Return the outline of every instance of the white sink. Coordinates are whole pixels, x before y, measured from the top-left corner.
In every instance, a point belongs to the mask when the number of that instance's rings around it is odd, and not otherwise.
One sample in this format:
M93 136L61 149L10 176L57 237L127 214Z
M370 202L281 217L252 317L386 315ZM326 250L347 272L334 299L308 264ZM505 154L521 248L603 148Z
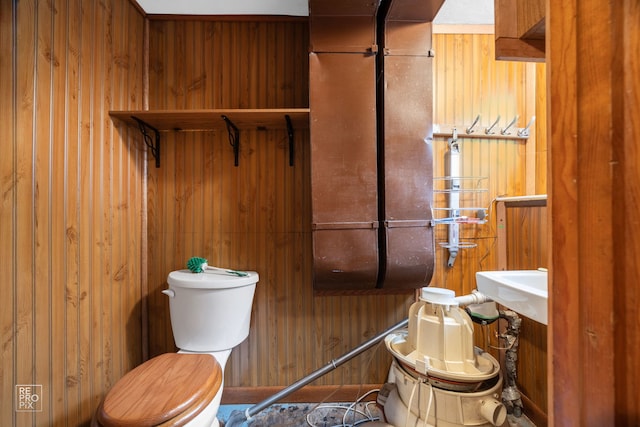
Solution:
M495 271L482 271L476 273L476 281L478 291L502 305L524 316L547 325L548 275L547 270L540 270L517 270Z

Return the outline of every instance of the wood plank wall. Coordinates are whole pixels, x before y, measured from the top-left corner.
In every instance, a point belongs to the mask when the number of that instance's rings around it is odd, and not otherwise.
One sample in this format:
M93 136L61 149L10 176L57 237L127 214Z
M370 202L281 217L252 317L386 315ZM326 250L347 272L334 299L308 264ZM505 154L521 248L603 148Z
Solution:
M549 175L549 189L550 265L549 396L552 425L611 426L640 426L640 394L637 389L640 376L640 286L640 230L637 218L640 198L640 154L638 150L640 103L640 3L628 0L584 0L563 2L547 1L547 63L549 74Z
M334 297L313 295L311 276L311 261L308 133L297 131L295 167L287 166L286 135L278 132L242 132L240 166L235 168L226 133L170 133L164 141L162 167L149 169L149 277L150 337L151 355L174 350L166 298L161 293L169 271L184 267L187 258L196 255L208 258L211 264L258 271L262 277L256 293L250 338L233 351L224 377L228 387L286 386L405 317L413 296L350 296ZM304 107L308 106L307 22L151 21L150 54L150 108L253 108ZM483 113L482 126L500 114L504 117L520 113L519 127L536 111L535 89L540 65L495 63L492 35L435 35L436 57L436 122L469 124L475 114ZM535 183L535 173L526 174L528 152L537 157L535 136L529 149L519 142L465 142L465 150L474 152L466 161L471 173L492 175L489 201L498 194L525 194L527 178ZM471 291L476 285L470 281L478 266L491 267L496 232L489 225L471 236L481 244L460 257L457 267L448 271L439 264L439 275L434 285L450 287L459 293ZM324 385L383 383L390 360L384 349L379 348L315 382ZM440 154L445 143L437 141L433 143Z
M190 255L203 255L213 264L258 271L261 275L255 300L250 338L232 353L225 379L228 386L287 385L405 317L413 297L408 295L330 297L314 295L311 283L311 260L308 132L297 131L295 166L288 166L286 134L278 132L243 131L240 166L235 169L226 134L169 134L163 142L162 168L156 169L146 155L138 131L110 121L108 109L142 109L142 18L127 1L1 3L0 42L7 54L0 59L1 79L0 112L12 125L0 128L5 153L0 159L2 240L0 254L3 300L11 303L0 315L2 337L0 425L76 425L88 421L103 393L123 374L141 361L144 343L140 325L143 282L149 280L150 355L174 350L166 301L159 293L170 270L183 267ZM151 27L150 74L150 108L255 108L308 106L307 22L231 22L153 21ZM435 35L436 57L436 123L468 123L479 112L484 126L498 114L528 116L535 106L528 101L541 73L529 65L506 65L500 77L494 78L491 36ZM490 181L491 197L528 187L523 181L545 179L541 173L523 175L530 149L507 143L488 143L493 151L475 154L474 173L498 174L498 185ZM335 385L384 382L390 358L380 346L318 381L322 384ZM469 281L473 268L490 266L493 236L474 233L486 243L461 255L458 265L449 271L438 263L436 285L467 293L473 286ZM12 398L16 384L43 384L43 412L17 413ZM142 271L143 232L148 231L148 271ZM145 201L148 205L148 228L144 228ZM148 200L144 197L148 167Z
M524 317L522 321L517 364L518 374L517 383L520 390L528 400L525 404L525 413L532 419L540 413L545 415L540 419L536 419L536 426L541 427L546 424L546 416L548 412L547 391L547 326ZM548 264L548 238L547 207L506 207L507 270L547 268Z
M159 292L166 287L166 275L172 270L182 268L191 256L204 256L213 265L256 271L261 275L256 291L250 337L232 352L225 374L225 387L287 386L406 317L413 296L318 296L313 293L310 212L309 130L295 131L295 160L293 168L289 164L286 132L242 131L239 166L234 168L232 152L226 133L169 133L164 141L161 168L149 168L149 270L150 346L152 355L174 350L166 297ZM150 108L253 108L308 107L308 25L306 19L283 22L175 21L151 21L150 54ZM381 345L317 381L314 385L343 385L384 382L391 359Z
M460 251L452 268L447 266L449 254L446 248L436 245L436 267L431 286L443 287L454 290L458 295L469 293L475 288L475 271L497 269L497 228L494 197L546 193L546 84L544 64L500 61L494 60L494 39L492 34L454 34L434 34L435 66L435 97L434 120L436 124L456 125L461 133L472 123L477 115L481 116L476 132L482 132L500 116L499 128L503 128L516 115L520 116L516 126L524 128L533 115L537 116L529 140L525 142L503 139L459 139L462 162L462 176L487 177L473 182L474 187L487 188L487 193L472 193L460 202L489 208L489 221L483 225L461 225L461 240L478 246ZM526 212L509 209L508 248L508 260L511 268L537 268L546 266L546 248L545 219L540 217L541 208L529 208ZM527 397L543 412L547 412L546 391L546 327L524 318L522 330L519 366L520 379L519 383ZM447 138L440 137L434 139L434 176L444 176L444 155L448 147ZM491 352L486 343L486 332L476 327L476 344ZM446 225L440 225L436 235L437 242L447 242ZM447 205L443 195L434 194L435 207Z
M480 134L500 116L498 131L519 115L516 127L525 127L532 115L538 115L527 142L504 139L459 139L462 176L487 177L473 182L473 187L487 189L485 193L472 193L462 201L461 205L479 205L489 209L489 221L483 225L461 225L461 240L478 246L460 251L452 269L447 266L448 250L437 243L448 241L446 225L438 225L436 232L436 268L431 285L451 289L461 296L475 289L475 271L497 269L496 246L497 233L492 201L498 196L513 196L529 194L544 194L546 190L545 94L544 64L501 61L495 61L493 34L433 34L433 44L435 53L434 68L434 124L455 125L461 133L472 124L477 115L482 115L475 131ZM448 148L447 137L436 137L434 141L434 177L445 176L444 155ZM446 206L444 195L434 194L434 207Z
M89 421L105 390L141 360L141 252L143 185L145 155L134 132L114 125L107 113L109 109L141 108L141 61L143 18L128 1L26 1L0 1L0 76L1 155L0 162L0 289L3 308L0 312L0 426L25 426L80 425ZM38 412L18 412L14 393L18 384L41 385Z

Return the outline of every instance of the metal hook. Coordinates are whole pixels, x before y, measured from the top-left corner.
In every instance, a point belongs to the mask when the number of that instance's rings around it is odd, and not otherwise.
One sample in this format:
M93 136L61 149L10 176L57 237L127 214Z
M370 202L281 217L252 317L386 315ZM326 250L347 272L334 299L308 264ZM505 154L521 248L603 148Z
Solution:
M473 133L474 131L474 129L478 122L480 118L480 115L478 114L472 124L466 129L466 133L469 134Z
M452 131L452 138L450 138L448 139L448 143L451 148L455 150L458 150L458 132L456 128L454 127Z
M494 127L497 125L501 117L499 114L497 118L495 121L490 127L485 130L485 134L490 135L496 134L493 131Z
M534 115L526 126L525 128L521 129L517 132L517 135L520 137L529 137L530 135L529 129L532 125L534 122L536 118L536 116Z
M507 131L515 124L519 117L517 114L512 121L503 129L500 131L501 135L508 135L511 133Z

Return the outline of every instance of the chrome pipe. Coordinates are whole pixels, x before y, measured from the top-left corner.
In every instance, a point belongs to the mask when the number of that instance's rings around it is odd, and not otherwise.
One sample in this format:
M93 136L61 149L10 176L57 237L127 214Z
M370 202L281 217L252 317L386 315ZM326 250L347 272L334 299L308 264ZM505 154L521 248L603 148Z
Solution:
M252 417L265 409L274 403L321 377L334 370L341 365L369 349L382 340L392 332L408 325L408 318L381 333L341 356L336 359L331 360L328 364L297 381L279 392L264 400L248 408L244 412L238 411L233 411L229 419L225 424L225 427L230 427L239 426L246 421L250 421Z

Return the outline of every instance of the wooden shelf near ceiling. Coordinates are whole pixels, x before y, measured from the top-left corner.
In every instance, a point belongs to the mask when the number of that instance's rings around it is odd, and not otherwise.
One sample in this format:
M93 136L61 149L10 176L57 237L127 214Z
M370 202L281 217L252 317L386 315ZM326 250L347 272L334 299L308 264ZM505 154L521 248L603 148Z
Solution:
M110 111L110 116L123 122L137 127L141 130L144 142L147 146L155 160L156 167L160 167L161 143L160 132L197 131L224 131L229 133L230 142L234 152L234 165L239 166L240 130L256 130L260 131L277 130L283 130L288 133L289 143L289 164L293 167L294 149L294 129L309 129L309 108L298 108L296 109L214 109L180 110L144 110Z
M496 59L500 60L544 62L545 58L545 33L546 29L545 20L545 0L494 0L495 26L495 49Z
M309 129L309 108L296 108L294 109L205 109L183 110L145 110L109 111L110 116L137 127L138 123L134 118L138 119L160 131L199 131L226 130L226 123L222 116L227 117L239 130L287 130L287 124L285 116L289 116L293 127L297 129Z

